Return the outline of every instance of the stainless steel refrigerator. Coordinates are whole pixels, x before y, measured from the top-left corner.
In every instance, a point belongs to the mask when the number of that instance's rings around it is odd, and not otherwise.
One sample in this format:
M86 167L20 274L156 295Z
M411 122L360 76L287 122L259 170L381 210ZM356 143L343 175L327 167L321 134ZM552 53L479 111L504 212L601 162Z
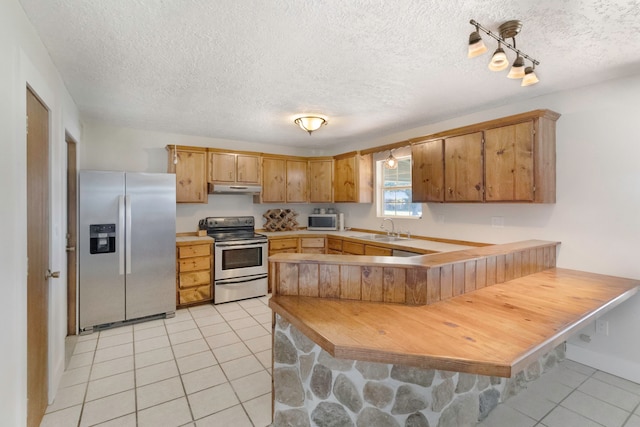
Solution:
M99 171L81 171L79 175L79 327L81 333L89 333L97 328L158 315L170 317L175 314L175 250L176 186L175 175L159 173L134 173Z

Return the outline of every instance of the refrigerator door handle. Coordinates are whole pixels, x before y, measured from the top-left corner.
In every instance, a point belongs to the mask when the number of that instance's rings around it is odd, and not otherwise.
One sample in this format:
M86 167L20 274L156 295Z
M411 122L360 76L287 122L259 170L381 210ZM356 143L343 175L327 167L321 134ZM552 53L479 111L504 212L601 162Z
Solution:
M131 200L131 196L127 195L125 198L126 218L126 222L125 229L126 235L125 239L126 245L126 274L131 274L132 266L132 256L131 251L132 239L131 237L132 229Z
M118 198L118 236L119 244L118 242L119 262L119 274L122 275L125 273L125 248L124 244L125 240L125 199L123 195L119 195Z

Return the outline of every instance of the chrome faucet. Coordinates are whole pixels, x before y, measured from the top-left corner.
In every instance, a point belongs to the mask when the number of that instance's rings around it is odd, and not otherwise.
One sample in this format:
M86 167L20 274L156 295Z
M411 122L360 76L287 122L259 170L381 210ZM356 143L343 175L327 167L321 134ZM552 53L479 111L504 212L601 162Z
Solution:
M395 235L395 229L393 220L390 218L384 218L380 226L380 228L386 231L388 235ZM391 225L391 231L387 230L385 227L385 221L390 221Z

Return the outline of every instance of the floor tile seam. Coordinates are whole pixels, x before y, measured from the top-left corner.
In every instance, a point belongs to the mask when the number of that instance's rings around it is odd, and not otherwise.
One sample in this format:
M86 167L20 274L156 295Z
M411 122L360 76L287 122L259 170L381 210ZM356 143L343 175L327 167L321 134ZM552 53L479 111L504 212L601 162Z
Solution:
M640 389L638 392L634 392L626 389L618 385L603 379L595 378L593 378L593 379L604 383L622 390L628 393L630 393L636 396L640 397ZM603 374L610 375L621 380L632 383L633 384L640 385L640 384L634 382L621 377L616 376L603 371L598 371L596 372L600 372Z
M577 412L569 407L563 405L564 402L572 395L576 392L582 393L612 407L616 409L620 409L624 412L628 412L609 403L596 398L581 391L576 388L563 399L558 404L558 406L562 406L562 408L567 410L591 421L599 425L606 427L601 423L591 418L585 414ZM621 425L624 426L624 424Z
M106 376L94 379L89 378L88 384L93 383L97 381L105 380L112 377L119 375L125 374L131 372L133 372L133 376L135 379L135 369L130 369L132 370L128 370L111 374Z
M581 393L598 401L615 409L620 409L621 411L628 412L630 412L629 411L614 404L603 400L596 396L594 396L584 391L577 388L571 393L572 395L575 391Z
M629 412L629 410L618 405L618 404L611 402L606 401L599 397L592 394L588 391L577 388L576 390L602 402L622 410L626 412ZM637 397L638 397L638 402L631 411L633 415L633 411L637 408L640 403L640 396L638 396L632 393L628 392L626 392L632 394ZM603 383L610 386L614 387L616 387L612 385L607 383ZM626 390L618 388L618 389L622 391L626 391Z
M537 423L539 423L554 410L560 405L547 399L544 400L546 400L552 403L553 403L554 406L548 411L538 419L536 419L533 417L525 413L521 410L520 409L513 406L509 405L509 401L505 402L504 403L512 409L533 420ZM534 393L540 396L542 395L536 393Z
M599 422L590 418L584 414L582 414L564 406L558 404L558 406L562 406L562 408L566 410L583 418L587 419L592 422L598 425L603 427L607 427ZM544 421L544 418L540 420L541 422Z
M174 364L175 364L178 375L183 392L183 396L186 400L189 411L190 417L191 417L191 421L185 424L193 423L195 419L193 410L189 401L185 385L181 374L176 356L174 349L172 345L170 345L170 350L173 357ZM166 323L165 326L166 328Z
M121 414L112 418L102 420L97 424L92 424L92 426L101 424L132 414L132 413L136 415L136 426L137 424L137 407L135 395L134 391L134 409L132 412L128 412L124 414ZM86 403L94 402L101 399L96 399L96 400L85 402L83 402L83 406L78 422L79 427L82 425L82 417L84 413ZM112 396L129 391L130 390L125 390L118 393L109 396ZM103 398L109 397L108 395Z

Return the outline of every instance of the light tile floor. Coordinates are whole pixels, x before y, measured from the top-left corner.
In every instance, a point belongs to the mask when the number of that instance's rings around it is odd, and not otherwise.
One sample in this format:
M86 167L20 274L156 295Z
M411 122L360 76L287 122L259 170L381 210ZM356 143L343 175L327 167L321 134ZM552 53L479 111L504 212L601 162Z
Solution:
M497 407L489 415L478 427L630 427L640 427L640 385L569 360L565 360L556 367L542 375L538 380L528 384L527 389Z
M177 311L175 318L148 322L103 331L79 338L63 377L54 403L49 406L40 427L94 426L198 426L266 427L271 423L271 310L267 307L268 297L218 305L205 305ZM640 427L640 385L571 361L567 360L528 385L527 389L494 409L478 427Z
M178 310L175 318L156 320L102 331L79 337L75 349L64 374L54 403L48 407L40 427L131 426L198 426L266 427L271 423L271 310L267 307L268 298L264 297L218 305L206 305Z

